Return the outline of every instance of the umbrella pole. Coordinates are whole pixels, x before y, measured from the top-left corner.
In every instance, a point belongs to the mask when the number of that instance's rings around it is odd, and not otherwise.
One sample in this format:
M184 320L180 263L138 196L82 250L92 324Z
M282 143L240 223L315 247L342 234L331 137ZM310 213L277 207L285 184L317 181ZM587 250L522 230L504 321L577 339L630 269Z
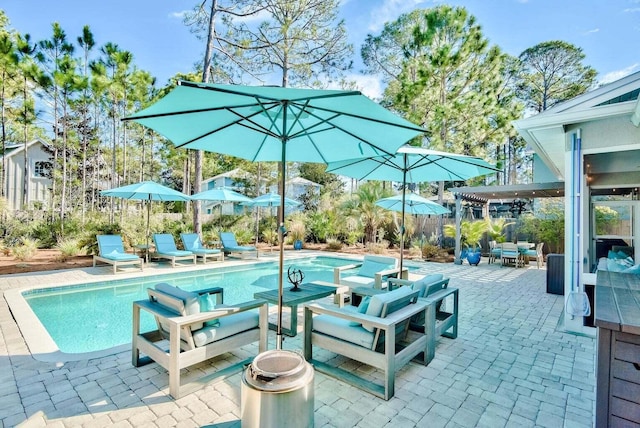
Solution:
M151 201L151 197L149 194L149 198L147 202L147 217L146 238L146 242L145 257L145 261L148 265L149 259L149 245L150 223L150 215Z
M401 231L400 244L400 267L399 278L402 278L403 272L403 262L404 244L405 222L405 213L406 191L406 184L407 162L407 156L405 153L404 158L403 180L402 197L402 203L401 222L401 226L400 233Z
M276 349L281 351L283 342L282 331L283 292L284 249L284 237L285 233L284 222L285 196L286 158L286 150L287 138L286 135L282 138L281 148L282 152L281 156L280 175L279 185L280 195L280 205L278 208L278 221L279 225L278 229L279 247L279 263L278 286L278 313L276 337ZM286 121L287 113L286 115L287 107L286 102L283 107L284 114L283 115L283 133L287 131ZM291 327L296 329L296 326Z

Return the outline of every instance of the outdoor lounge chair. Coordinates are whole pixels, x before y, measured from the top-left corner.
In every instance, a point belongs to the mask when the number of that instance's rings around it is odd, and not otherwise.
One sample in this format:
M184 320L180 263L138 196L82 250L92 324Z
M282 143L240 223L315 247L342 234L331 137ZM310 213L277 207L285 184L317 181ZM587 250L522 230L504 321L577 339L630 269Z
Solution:
M240 246L237 242L235 236L232 232L220 232L220 238L223 250L225 254L235 253L242 257L245 255L256 256L254 257L259 258L259 253L256 247L252 246Z
M147 290L150 299L133 302L132 364L136 367L155 361L169 372L169 391L171 396L177 399L190 387L181 384L181 370L246 345L259 341L258 351L263 353L267 348L268 320L268 303L263 300L255 300L230 306L222 305L222 288L215 288L193 292L186 291L165 283L161 283ZM252 357L198 379L194 384L202 386L206 381L221 379L242 370L245 365L251 362ZM155 316L157 330L141 333L141 309ZM217 293L215 304L210 298ZM191 373L196 375L202 368ZM147 357L142 359L141 353Z
M98 255L93 255L93 267L96 267L96 262L98 261L113 265L113 273L115 274L118 266L140 264L140 270L143 270L144 260L136 255L125 252L122 239L120 235L96 235L99 251Z
M224 260L224 256L223 252L218 249L205 248L202 244L198 234L196 233L181 233L181 239L185 250L190 251L196 255L196 257L199 257L203 259L203 263L206 263L207 258L211 258L223 261Z
M351 264L334 268L334 284L348 285L351 289L359 287L368 287L378 289L386 288L386 284L387 277L394 276L399 276L399 262L397 258L373 255L365 255L362 263ZM341 277L341 273L346 270L358 268L360 268L357 273L345 277ZM408 269L404 268L401 277L406 279L408 276Z
M395 371L423 352L426 356L427 334L408 330L408 325L411 318L417 314L426 310L427 305L417 300L418 292L404 286L396 290L377 294L371 297L365 312L361 313L356 309L338 308L334 305L316 302L305 305L305 319L304 356L317 370L358 387L386 400L393 397L395 389ZM351 369L344 369L323 361L313 359L313 345L374 367L384 372L382 384L374 381L375 377L369 375L367 380L355 374L361 370L353 370L353 365L346 365ZM419 361L426 365L426 361Z
M167 259L171 261L173 267L175 267L176 260L192 260L195 265L196 261L196 256L193 252L184 250L178 250L176 246L174 238L171 234L154 234L153 238L156 250L155 257L162 259Z

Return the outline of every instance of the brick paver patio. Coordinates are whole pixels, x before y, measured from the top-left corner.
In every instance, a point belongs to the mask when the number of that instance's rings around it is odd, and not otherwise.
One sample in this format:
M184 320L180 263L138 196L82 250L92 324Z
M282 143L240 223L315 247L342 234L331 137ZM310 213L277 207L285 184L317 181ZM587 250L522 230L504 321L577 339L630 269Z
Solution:
M427 367L411 362L397 372L395 397L384 401L333 378L315 373L315 427L322 427L548 427L591 427L593 423L595 342L593 338L564 333L558 326L563 310L563 296L546 294L546 271L532 266L524 270L486 264L486 258L478 267L423 263L422 272L442 272L451 278L450 285L460 288L459 336L456 340L440 338L434 360ZM178 400L168 397L168 374L154 363L140 368L131 366L130 351L88 360L52 363L39 361L32 356L4 298L0 302L0 426L51 427L87 426L157 427L240 426L240 394L241 374L207 386ZM0 277L0 292L35 284L44 285L95 280L97 271L112 279L109 267ZM222 367L255 354L258 348L254 344L192 369L197 373ZM301 349L301 335L285 340L284 349ZM166 268L149 268L144 274L167 272ZM270 331L270 349L274 349L275 335ZM354 370L367 370L366 366L354 366Z

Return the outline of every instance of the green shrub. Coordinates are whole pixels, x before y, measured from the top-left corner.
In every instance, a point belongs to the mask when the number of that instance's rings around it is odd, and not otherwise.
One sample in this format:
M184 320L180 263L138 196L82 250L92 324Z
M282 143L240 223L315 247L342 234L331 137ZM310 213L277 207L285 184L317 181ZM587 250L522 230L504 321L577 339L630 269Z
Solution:
M37 251L38 246L38 242L30 238L21 238L21 244L16 246L11 249L12 253L15 259L21 261L28 261L32 259L35 255Z
M387 248L389 248L389 242L385 240L381 240L380 242L371 242L367 243L366 247L368 252L375 254L380 254L384 253Z
M71 239L66 239L61 241L56 245L56 249L60 250L60 260L65 261L72 257L79 255L83 249L79 245L79 240L70 238Z
M335 238L327 238L326 241L327 246L326 249L332 251L340 251L343 247L343 243L339 240Z

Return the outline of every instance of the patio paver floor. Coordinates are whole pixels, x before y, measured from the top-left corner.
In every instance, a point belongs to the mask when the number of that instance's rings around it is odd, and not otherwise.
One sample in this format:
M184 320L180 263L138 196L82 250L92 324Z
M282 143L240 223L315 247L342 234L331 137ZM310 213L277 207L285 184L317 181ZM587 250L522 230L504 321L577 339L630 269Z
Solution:
M434 360L426 367L412 362L397 371L395 396L389 401L382 400L333 378L315 373L315 427L322 427L560 427L592 427L595 398L595 338L565 333L558 328L563 308L563 297L546 293L546 270L537 268L518 269L488 265L485 258L479 266L423 263L422 272L441 272L450 277L450 285L460 288L459 334L457 339L440 338ZM131 365L130 350L95 359L63 363L45 363L33 358L3 298L0 303L0 422L2 427L21 425L26 427L115 426L153 427L240 426L240 373L176 400L168 396L168 374L154 363L137 369ZM109 267L27 275L0 276L0 291L24 287L36 281L41 284L77 282L89 276L95 281L97 271L113 280ZM257 353L257 345L251 345L192 368L193 375L220 368ZM285 338L284 348L301 350L301 334L294 338ZM368 367L345 359L354 369L372 376L380 375ZM316 358L333 358L332 354L318 349L313 352ZM165 267L145 269L145 274L168 272ZM269 349L275 348L275 334L270 332Z

